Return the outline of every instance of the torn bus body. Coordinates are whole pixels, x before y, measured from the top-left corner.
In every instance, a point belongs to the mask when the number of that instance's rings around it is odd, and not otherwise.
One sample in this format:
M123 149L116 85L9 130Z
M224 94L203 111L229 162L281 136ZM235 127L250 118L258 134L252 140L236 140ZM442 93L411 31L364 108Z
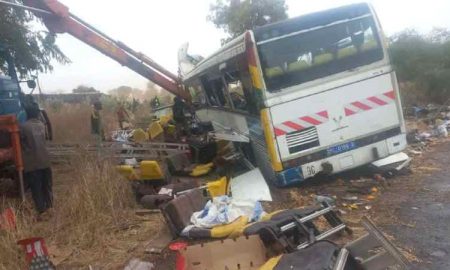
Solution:
M197 113L201 120L211 120L216 129L230 129L249 138L250 142L247 150L266 178L281 186L291 185L319 174L331 174L361 166L402 151L406 146L405 128L396 76L391 65L383 33L374 10L368 3L350 5L315 13L260 27L233 40L211 56L204 59L184 76L183 81L194 102L202 106Z

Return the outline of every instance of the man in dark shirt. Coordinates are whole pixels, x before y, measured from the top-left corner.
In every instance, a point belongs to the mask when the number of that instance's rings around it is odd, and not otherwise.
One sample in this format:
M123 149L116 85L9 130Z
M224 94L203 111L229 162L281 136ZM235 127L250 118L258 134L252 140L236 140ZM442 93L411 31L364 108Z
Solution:
M25 109L27 116L27 121L20 126L24 168L24 176L25 180L31 189L33 199L37 212L40 214L52 207L53 198L52 193L52 172L50 166L49 154L46 145L46 131L45 126L39 119L39 106L35 103L27 105Z
M188 118L187 120L186 114L188 107L184 101L180 98L179 97L175 97L174 99L174 103L172 107L173 120L175 121L178 135L179 136L185 135L183 136L189 135Z

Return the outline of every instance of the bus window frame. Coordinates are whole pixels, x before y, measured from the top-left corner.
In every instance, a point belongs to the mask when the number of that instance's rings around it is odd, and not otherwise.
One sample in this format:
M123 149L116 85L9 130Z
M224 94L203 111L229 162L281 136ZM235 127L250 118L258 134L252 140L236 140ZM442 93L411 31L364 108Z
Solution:
M385 45L383 42L382 30L380 29L378 21L372 10L371 13L345 20L336 21L327 25L320 26L293 32L282 36L269 39L258 42L256 46L260 63L259 68L263 77L266 88L266 92L270 95L276 94L281 92L282 93L287 89L300 86L307 85L315 81L325 80L342 74L349 71L359 70L360 69L384 61L388 57L386 51ZM322 29L354 21L365 19L366 18L371 18L371 27L367 28L372 30L373 37L377 44L378 48L381 53L381 57L376 60L350 69L346 69L333 73L297 83L289 85L285 85L281 87L271 88L267 76L263 70L265 67L261 58L261 54L259 46L266 43L275 42L281 39L304 34L310 32L315 31L319 31Z
M258 116L259 111L251 108L252 104L254 98L252 92L255 91L251 82L250 72L248 69L247 59L245 54L240 54L214 67L191 79L193 81L198 80L204 93L209 107L226 111L235 112L241 114ZM238 109L233 102L229 88L229 83L232 83L225 77L228 75L236 72L240 75L234 78L236 83L238 80L242 88L243 93L242 97L246 103L246 109ZM226 101L225 105L218 104L214 104L211 99L211 95L218 101L214 81L221 80L222 92ZM189 86L193 85L189 82ZM242 77L247 76L247 79Z

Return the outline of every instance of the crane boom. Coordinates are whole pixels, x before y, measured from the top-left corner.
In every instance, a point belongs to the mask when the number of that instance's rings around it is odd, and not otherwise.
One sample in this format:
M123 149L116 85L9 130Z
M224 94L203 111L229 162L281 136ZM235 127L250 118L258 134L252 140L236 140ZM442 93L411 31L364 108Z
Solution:
M23 0L23 3L28 7L27 9L32 12L38 17L42 19L47 28L52 32L59 33L67 33L78 39L118 62L122 65L127 67L173 94L187 101L190 101L189 91L185 91L177 76L164 68L145 55L134 51L122 42L116 41L89 24L85 22L73 14L70 13L68 7L56 0Z

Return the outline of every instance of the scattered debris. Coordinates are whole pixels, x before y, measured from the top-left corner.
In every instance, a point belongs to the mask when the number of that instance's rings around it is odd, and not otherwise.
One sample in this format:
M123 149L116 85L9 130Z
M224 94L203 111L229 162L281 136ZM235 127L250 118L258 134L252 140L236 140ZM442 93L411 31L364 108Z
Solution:
M167 227L164 227L159 233L156 237L149 241L145 248L145 253L150 254L161 254L163 250L167 247L172 240L172 236L170 232Z
M258 168L256 168L236 177L231 179L230 184L231 193L234 199L241 200L264 201L272 201L272 199L269 188L266 181Z
M0 216L0 230L15 230L16 228L16 217L15 212L13 208L9 207L10 208L6 208Z
M40 237L34 237L32 238L24 239L17 242L22 248L26 254L26 261L29 269L44 270L52 270L56 269L54 265L50 260L48 250L45 243L44 239Z
M409 165L412 159L406 154L403 152L399 152L401 153L394 154L382 159L377 160L371 163L372 166L383 173L394 174L398 172Z
M263 243L257 235L247 237L240 237L236 239L228 239L196 245L189 246L184 249L180 250L180 252L184 259L184 267L179 269L193 270L208 269L214 270L217 269L240 269L245 270L256 269L264 264L268 258L266 256L266 251Z
M414 155L421 155L422 153L422 151L417 151L413 149L410 149L409 152L410 153Z
M344 200L351 201L357 201L358 199L358 197L356 196L346 196L341 198Z
M136 211L135 209L135 214L139 216L151 215L152 214L158 214L162 212L158 209L137 209Z
M336 203L336 199L332 197L328 196L318 195L313 195L314 199L316 203L321 204L325 203L329 205L335 205Z
M153 264L149 262L143 261L139 259L135 258L133 258L128 262L127 266L125 266L124 270L152 270L156 269L154 265L155 264Z

